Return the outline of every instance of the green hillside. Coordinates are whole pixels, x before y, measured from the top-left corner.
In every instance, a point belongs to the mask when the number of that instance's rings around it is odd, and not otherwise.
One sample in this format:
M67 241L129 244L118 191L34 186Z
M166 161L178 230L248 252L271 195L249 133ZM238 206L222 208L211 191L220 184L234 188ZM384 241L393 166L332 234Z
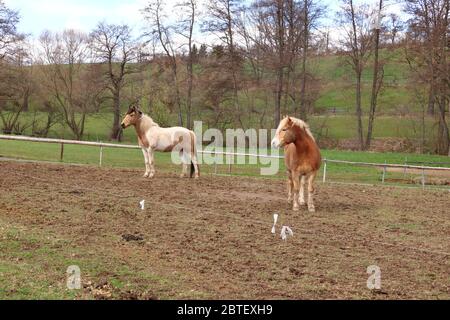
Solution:
M354 116L354 77L350 66L345 63L345 57L337 55L311 57L307 69L317 79L320 86L315 103L314 114L308 118L314 133L318 136L320 141L324 139L334 141L345 139L353 139L356 135L356 120ZM413 95L408 87L408 80L410 76L410 69L404 57L403 49L383 49L380 54L384 67L384 87L379 94L377 118L374 131L374 138L398 138L416 140L421 139L421 107L415 104L412 99ZM154 90L151 106L146 94L142 102L144 111L150 110L150 115L163 126L177 125L176 109L169 107L166 102L171 93L171 89L167 82L166 74L158 73L158 66L154 63L148 65L140 76L140 80L125 88L122 96L127 97L135 95L137 91ZM243 113L242 120L245 128L273 128L273 92L246 83L239 94L239 100ZM87 119L84 140L107 141L112 121L111 100L106 100L98 113L89 113ZM193 121L204 121L205 129L211 124L212 110L204 106L201 98L209 94L199 87L200 79L211 71L201 64L195 66L196 76L194 86ZM363 77L363 110L368 110L372 81L372 73L371 62L369 59ZM42 109L40 100L32 96L29 111L21 115L21 123L30 123L34 116L34 111ZM50 137L71 139L73 136L68 128L62 124L56 124L49 133ZM433 141L436 121L433 117L426 117L425 122L426 141ZM137 142L132 129L124 131L124 142ZM282 114L291 114L296 107L288 100L283 107ZM239 123L230 122L220 128L233 128L240 127ZM179 66L179 79L184 79L185 66ZM122 111L127 110L129 99L123 99L122 104ZM38 113L37 117L41 123L46 118L45 114ZM31 127L23 131L27 136L32 134ZM224 112L223 117L232 117L230 113ZM425 151L433 150L431 144ZM259 119L265 113L264 120ZM228 102L224 101L225 110Z

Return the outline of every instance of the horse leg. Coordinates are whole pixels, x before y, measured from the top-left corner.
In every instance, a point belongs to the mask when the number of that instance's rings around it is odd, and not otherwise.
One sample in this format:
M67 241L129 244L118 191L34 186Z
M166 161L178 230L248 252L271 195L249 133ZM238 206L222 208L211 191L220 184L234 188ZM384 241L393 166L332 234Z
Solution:
M154 159L154 154L152 149L148 147L147 154L148 152L149 166L150 169L148 177L151 178L153 178L155 174Z
M180 176L180 178L185 178L187 176L188 170L188 165L183 163L182 166L182 172Z
M313 197L315 189L314 187L314 183L317 173L317 171L312 173L308 176L308 211L311 212L315 212L315 207L313 201Z
M180 176L180 178L183 178L187 176L188 169L187 158L184 152L184 150L183 150L181 151L180 152L180 156L182 163L182 172Z
M192 163L194 166L195 173L194 178L197 179L199 178L199 170L197 157L194 153L192 156Z
M188 147L190 147L190 159L189 163L191 166L191 178L192 176L192 167L194 171L194 179L198 179L200 175L198 163L197 154L196 140L195 133L191 132L190 133L190 139L191 137Z
M299 200L300 207L306 204L305 202L304 191L305 182L306 178L305 175L302 175L300 179L301 179L300 182Z
M288 192L288 203L292 203L292 199L293 185L292 175L290 171L287 172L288 176L287 184Z
M143 156L144 154L145 168L146 168L145 173L143 177L147 178L149 176L150 172L149 156L148 155L147 149L143 148L142 147Z
M294 171L292 172L293 188L293 209L294 211L298 211L299 209L299 201L298 203L299 197L299 190L300 174Z

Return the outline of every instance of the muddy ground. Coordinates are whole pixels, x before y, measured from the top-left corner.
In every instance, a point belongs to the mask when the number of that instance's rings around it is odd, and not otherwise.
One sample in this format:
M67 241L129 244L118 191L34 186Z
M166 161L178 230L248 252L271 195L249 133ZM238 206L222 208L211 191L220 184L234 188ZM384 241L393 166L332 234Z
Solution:
M16 241L0 253L0 264L14 266L16 259L23 269L12 277L8 271L2 272L5 279L2 283L5 297L14 296L21 292L20 273L33 272L28 266L34 264L40 271L40 277L29 285L34 288L26 298L42 298L48 289L60 293L62 298L185 299L189 298L230 299L408 299L413 298L450 299L450 192L446 190L428 190L374 186L364 186L317 183L316 214L307 213L306 208L295 214L286 202L285 181L273 179L214 176L202 176L200 180L179 179L177 173L158 173L154 179L143 179L141 170L113 169L79 166L8 162L0 162L0 241ZM71 263L81 266L83 289L67 293L65 270ZM367 289L367 268L370 264L381 268L381 290ZM295 235L283 242L279 236L280 224L289 225ZM281 214L276 236L271 233L274 212ZM139 201L146 199L145 210L139 209Z

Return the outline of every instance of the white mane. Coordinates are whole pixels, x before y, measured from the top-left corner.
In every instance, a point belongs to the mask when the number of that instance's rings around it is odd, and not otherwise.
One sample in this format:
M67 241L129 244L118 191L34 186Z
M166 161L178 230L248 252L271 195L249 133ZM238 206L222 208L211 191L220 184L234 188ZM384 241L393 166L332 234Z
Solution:
M305 130L310 137L315 141L315 139L312 133L308 124L302 120L294 117L290 117L290 118L294 123L296 125Z
M143 117L145 117L151 127L155 126L159 127L159 124L154 121L149 115L145 114L143 114Z

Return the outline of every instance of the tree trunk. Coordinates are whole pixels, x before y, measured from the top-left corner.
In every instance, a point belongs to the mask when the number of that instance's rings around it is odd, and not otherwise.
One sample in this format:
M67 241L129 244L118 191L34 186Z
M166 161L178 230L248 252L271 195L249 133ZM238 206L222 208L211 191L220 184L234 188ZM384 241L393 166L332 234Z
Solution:
M189 39L189 54L187 68L187 80L188 84L187 93L187 103L186 125L188 129L192 129L191 118L192 101L193 79L193 61L192 42L190 37ZM191 30L191 34L192 36L192 32Z
M437 149L438 153L442 155L446 155L449 153L450 143L450 137L448 125L446 121L446 108L447 100L445 96L442 96L439 102L438 101L439 113L439 117L438 140L438 144Z
M434 80L432 79L430 84L429 91L428 103L428 107L427 111L428 115L434 115L435 111L435 95L434 84Z
M26 89L25 90L23 100L22 106L22 110L25 112L28 112L29 110L29 105L30 89L28 88Z
M362 116L361 95L361 76L362 78L361 71L357 72L356 95L356 106L357 126L357 134L359 142L360 147L361 151L364 147L363 129L362 120Z
M307 58L307 53L309 44L309 40L308 25L309 24L308 17L308 0L304 0L304 27L303 31L304 33L303 46L302 69L302 80L301 93L301 97L300 118L307 122L307 113L306 94L306 86L307 76L306 72Z
M187 104L187 128L192 130L192 122L191 118L192 106L192 101L193 79L194 75L193 74L194 55L192 42L193 32L195 21L195 4L192 0L190 3L191 13L191 18L189 28L189 38L188 36L189 44L188 42L189 53L187 69L188 77L188 81Z
M193 73L192 58L190 58L190 60L188 68L188 84L187 103L187 127L188 129L192 129L191 111L192 107L192 99L193 79Z
M178 84L178 76L177 71L176 62L174 62L173 67L173 80L175 88L175 102L177 106L178 110L178 126L182 127L183 125L183 119L181 103L180 92Z
M376 27L375 31L374 48L374 63L373 78L370 107L368 127L365 145L365 150L369 149L371 145L373 131L373 127L375 116L377 104L377 98L379 90L381 83L378 78L379 78L379 49L380 29ZM382 0L379 0L379 12L381 15L382 5Z
M275 110L274 114L275 128L277 128L281 120L281 104L283 88L283 68L280 68L278 72L277 79L276 99L275 100Z
M274 114L275 128L278 127L279 123L281 119L281 103L283 90L283 86L284 76L283 78L284 70L284 22L284 6L283 1L278 1L277 4L277 17L276 15L277 22L278 62L277 86L276 91L275 112Z
M120 124L120 92L116 91L114 94L113 101L113 116L114 114L112 130L110 137L111 140L121 141L121 134L122 130Z
M307 114L306 95L306 83L307 79L306 70L306 53L305 51L302 63L302 78L301 95L300 99L301 101L300 114L300 118L305 121L307 121Z

